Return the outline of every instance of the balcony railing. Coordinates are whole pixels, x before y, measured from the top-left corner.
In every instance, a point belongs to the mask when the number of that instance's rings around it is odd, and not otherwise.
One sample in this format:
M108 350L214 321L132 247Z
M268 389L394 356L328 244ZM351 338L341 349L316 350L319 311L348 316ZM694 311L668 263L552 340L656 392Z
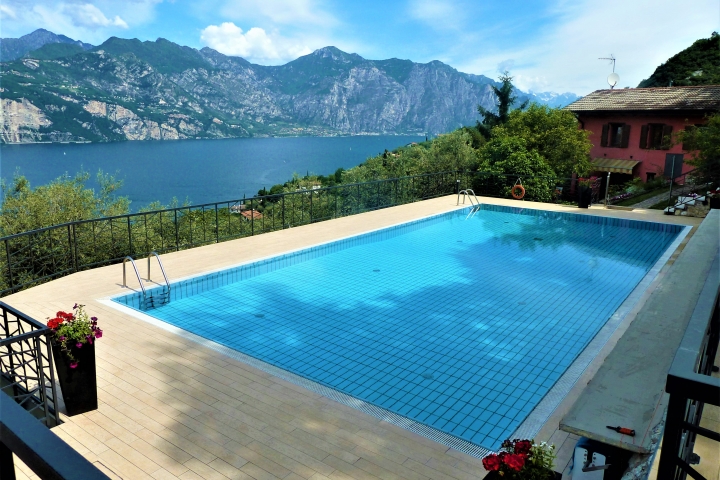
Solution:
M45 325L25 315L1 301L0 308L3 317L0 323L0 389L15 400L19 405L50 428L60 424L57 408L57 396L49 337L51 329Z
M460 188L472 188L478 196L510 198L510 188L520 179L526 190L526 199L548 202L574 200L574 191L571 179L527 176L487 172L441 172L420 175L318 188L301 189L297 191L201 205L188 206L73 222L21 233L0 238L0 297L69 274L94 267L121 262L126 257L146 257L152 250L161 254L360 213L456 193L458 179Z
M712 377L714 361L720 340L720 255L716 255L709 275L701 293L667 377L666 392L670 395L667 413L665 430L658 472L658 480L684 480L688 475L697 480L706 479L692 467L694 446L698 434L699 435L720 443L720 433L700 426L705 404L720 406L720 378ZM719 445L714 451L720 451Z
M14 454L42 479L106 479L107 477L49 429L60 423L57 407L53 365L49 340L50 328L4 303L0 302L3 319L0 323L0 411L0 479L15 480Z

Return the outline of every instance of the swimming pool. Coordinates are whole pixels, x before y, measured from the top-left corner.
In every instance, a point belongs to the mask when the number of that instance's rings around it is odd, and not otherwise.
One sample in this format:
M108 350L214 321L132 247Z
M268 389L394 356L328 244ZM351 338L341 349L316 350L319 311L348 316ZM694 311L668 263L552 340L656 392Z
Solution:
M492 451L519 426L682 230L681 226L600 217L483 205L478 211L463 210L440 215L187 280L174 284L172 302L147 312L158 319L316 382ZM113 299L118 302L140 310L141 295L133 294Z

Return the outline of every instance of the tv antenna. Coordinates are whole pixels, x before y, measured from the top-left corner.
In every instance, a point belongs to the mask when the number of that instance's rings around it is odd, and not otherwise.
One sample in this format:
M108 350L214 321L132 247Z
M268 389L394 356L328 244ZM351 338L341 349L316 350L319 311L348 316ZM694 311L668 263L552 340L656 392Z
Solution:
M616 59L613 54L610 54L610 57L603 57L598 59L605 60L609 60L613 66L612 73L608 76L607 81L612 90L619 81L619 75L615 73L615 67Z

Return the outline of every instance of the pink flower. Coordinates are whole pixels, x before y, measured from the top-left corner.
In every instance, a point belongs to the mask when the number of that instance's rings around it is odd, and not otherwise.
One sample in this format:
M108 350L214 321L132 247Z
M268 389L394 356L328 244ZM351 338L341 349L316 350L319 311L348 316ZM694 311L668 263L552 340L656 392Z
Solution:
M83 344L84 343L78 342L77 341L76 346L77 348L81 348Z
M101 338L103 333L101 329L99 328L98 327L95 331L95 337L97 338Z
M70 366L71 369L73 369L77 368L78 364L78 362L76 361L71 361Z

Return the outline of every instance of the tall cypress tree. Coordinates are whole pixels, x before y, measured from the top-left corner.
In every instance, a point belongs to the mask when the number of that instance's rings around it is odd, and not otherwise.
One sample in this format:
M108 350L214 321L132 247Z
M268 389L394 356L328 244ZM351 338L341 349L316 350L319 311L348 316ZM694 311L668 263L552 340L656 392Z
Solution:
M493 85L492 87L497 98L497 114L479 105L477 107L478 113L484 116L482 122L477 122L477 130L486 138L490 138L492 128L498 125L502 125L508 121L510 109L517 99L512 93L514 88L511 82L512 78L506 70L498 79L503 83L499 88ZM528 101L524 101L519 108L521 110L527 106Z

